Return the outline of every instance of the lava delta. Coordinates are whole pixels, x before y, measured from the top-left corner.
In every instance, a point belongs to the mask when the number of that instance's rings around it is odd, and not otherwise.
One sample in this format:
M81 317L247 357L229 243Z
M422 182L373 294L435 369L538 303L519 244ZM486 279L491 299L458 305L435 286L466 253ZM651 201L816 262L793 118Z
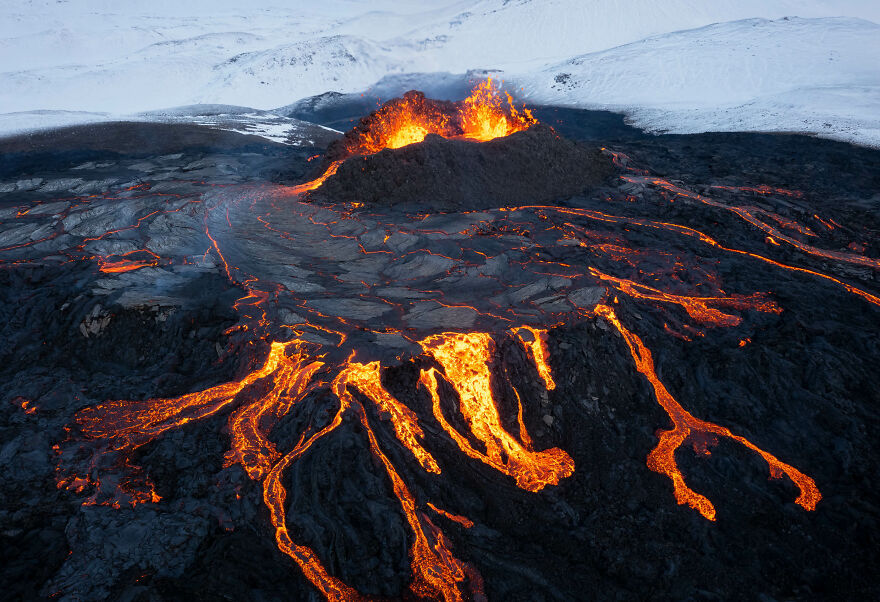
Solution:
M880 292L876 218L859 199L877 198L877 152L801 137L577 138L581 122L546 108L547 124L488 79L461 102L435 101L416 91L382 105L324 148L286 148L231 133L165 132L135 123L104 126L102 141L142 136L143 146L109 151L69 132L48 140L6 143L0 210L3 349L4 577L14 598L84 599L517 600L652 597L819 597L844 590L857 597L876 590L877 434ZM756 142L792 155L791 164L749 158ZM807 184L785 185L805 164L815 170Z

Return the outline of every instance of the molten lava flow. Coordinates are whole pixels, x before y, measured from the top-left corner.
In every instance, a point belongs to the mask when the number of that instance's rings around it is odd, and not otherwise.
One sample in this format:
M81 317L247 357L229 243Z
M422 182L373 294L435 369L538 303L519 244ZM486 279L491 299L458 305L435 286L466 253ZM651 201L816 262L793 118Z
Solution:
M300 568L305 576L329 601L354 601L366 599L355 590L337 578L331 576L312 549L296 544L292 539L286 524L286 490L281 481L284 472L289 465L299 458L310 448L312 444L333 430L341 424L343 414L349 407L342 399L340 407L332 422L307 439L301 439L298 445L273 466L263 483L263 500L270 512L270 519L275 529L275 538L279 550L293 559Z
M366 416L365 410L350 394L347 387L351 383L359 388L363 385L369 391L375 393L378 379L378 363L369 365L349 364L333 382L332 387L344 407L353 406L356 410L362 426L368 437L370 447L374 455L382 462L391 481L392 487L414 536L414 540L410 550L413 578L410 588L416 595L433 599L441 598L446 602L463 602L464 598L460 590L463 585L470 589L471 599L476 595L482 596L482 580L473 568L455 558L449 549L449 543L441 532L422 512L418 511L415 499L390 461L381 449Z
M741 321L740 317L727 314L710 306L717 305L739 310L752 309L763 312L780 313L780 308L774 303L761 294L754 294L749 296L735 295L720 297L698 297L674 295L630 280L614 277L603 273L591 267L589 272L604 282L609 283L620 291L632 297L660 302L676 304L681 306L691 318L699 322L721 327L731 327L739 325Z
M556 386L548 363L549 353L546 340L548 332L544 329L539 329L529 326L521 326L513 330L529 351L541 377L544 382L547 389L552 391ZM529 333L525 336L523 333Z
M277 421L289 412L294 403L302 399L309 390L309 383L313 375L324 364L316 361L308 361L308 357L299 349L293 357L284 357L273 376L273 386L269 393L253 402L236 410L229 418L229 429L231 436L231 450L227 452L224 467L237 463L241 464L251 478L257 480L264 478L281 455L267 436Z
M692 507L708 519L714 521L716 513L714 506L708 498L690 489L687 485L675 459L675 451L689 440L696 441L696 447L707 453L707 437L720 436L734 440L760 455L769 465L771 478L781 478L784 473L800 488L800 494L795 501L807 510L813 510L822 497L813 479L805 475L793 467L780 461L772 455L762 450L743 437L734 434L727 428L695 418L676 401L659 379L656 373L651 352L645 346L639 337L624 327L611 307L600 304L595 307L594 312L609 321L623 337L629 349L637 370L646 377L654 390L658 401L673 422L673 429L661 432L658 444L648 457L648 467L654 471L667 476L672 480L677 503Z
M436 513L460 525L465 528L472 528L474 525L473 521L464 516L456 515L439 508L430 502L428 502L427 506Z
M850 293L860 297L869 303L880 307L880 297L827 274L813 270L779 262L759 254L726 246L702 232L682 225L614 215L592 210L569 208L559 208L544 206L525 206L518 209L537 209L575 215L599 221L613 223L627 223L637 226L663 230L696 239L705 244L725 252L753 258L782 269L821 278L840 286Z
M102 438L110 440L114 450L132 450L143 445L169 430L212 415L229 406L244 388L272 374L285 359L285 350L290 343L273 342L269 353L262 367L240 380L215 386L203 391L187 394L176 398L139 401L118 400L105 402L82 410L75 416L85 436L92 439Z
M295 186L290 189L290 193L297 195L312 190L316 189L322 185L328 178L335 174L342 162L341 160L332 163L324 172L321 176L314 180L301 184Z
M130 452L170 430L227 411L230 445L223 466L241 465L251 479L260 482L279 550L294 561L317 590L330 600L357 600L365 597L331 573L313 549L296 543L287 522L287 493L284 483L286 471L350 418L379 468L383 468L413 536L408 542L412 581L406 596L454 601L482 597L482 580L475 570L452 554L450 541L431 519L473 528L472 520L437 508L403 477L411 472L391 462L418 461L418 471L441 475L439 463L428 449L436 439L450 437L464 454L513 478L518 487L535 493L574 474L574 461L563 449L536 450L526 427L526 408L505 367L493 364L495 340L488 332L446 333L427 337L419 343L432 366L421 371L418 382L428 391L432 414L442 429L433 430L383 385L381 363L330 362L365 339L356 332L398 335L412 342L417 323L364 324L315 307L277 282L244 272L245 265L236 265L235 247L227 254L210 228L221 222L231 227L246 216L228 213L242 198L255 207L254 194L246 191L226 206L226 220L204 218L205 234L228 279L248 289L233 307L242 320L231 332L248 344L270 339L283 327L303 340L325 341L328 352L321 355L301 340L272 344L263 364L242 379L170 399L107 402L81 411L75 417L86 439L63 453L79 466L58 484L80 493L96 490L84 503L121 506L160 502L161 498L143 470L130 462ZM734 328L743 320L735 311L780 312L766 294L725 295L715 274L687 265L681 254L655 249L633 249L624 233L635 227L687 236L720 251L755 258L774 266L827 279L879 306L879 298L825 274L780 263L746 251L728 248L701 232L680 225L612 215L591 209L531 206L492 212L494 223L482 217L455 228L460 237L493 236L527 257L508 259L536 276L565 278L569 284L606 286L616 301L625 296L675 314L686 313L695 324ZM490 79L460 104L433 102L413 93L384 106L346 137L348 154L367 154L420 141L429 133L482 141L527 128L535 120L527 110L519 111L493 87ZM715 521L715 508L707 498L689 488L674 458L678 449L689 444L702 455L723 436L759 454L769 464L771 477L788 476L801 490L796 502L811 511L822 497L813 480L724 427L695 418L682 408L660 381L650 352L639 337L625 328L612 307L600 304L591 312L609 321L626 343L637 371L647 379L672 422L648 457L648 467L672 480L676 500ZM358 253L395 255L390 238L451 235L434 224L403 227L397 222L360 221L345 211L324 207L317 213L299 212L291 222L325 227L329 237L346 239L354 263ZM568 322L579 319L595 305L592 295L565 295L565 313L535 300L525 315L494 302L487 307L470 297L429 289L417 291L445 309L462 308L496 324ZM675 285L663 289L539 255L528 239L580 246L595 254L601 267L613 263L642 280L671 274ZM522 325L512 329L536 369L535 382L554 391L547 329ZM326 399L331 405L330 421L308 424L291 440L269 439L273 429L290 412L310 409ZM725 208L761 220L761 234L816 236L797 222L753 207ZM346 286L362 275L344 281L338 266L345 249L334 245L331 266L322 265L332 253L320 249L302 265L332 284L319 295L333 297L332 281ZM461 254L434 247L405 252L430 254L455 264L476 260L489 266L491 246L462 244ZM97 258L103 271L120 272L172 260L137 253ZM258 215L259 226L293 244L285 249L319 244L324 232L294 240L307 230L282 230L268 212ZM340 167L344 154L318 179L291 189L296 194L317 188ZM579 219L619 225L610 233L594 233L573 222ZM290 322L274 324L273 304L303 312ZM681 324L682 333L652 315L668 334L690 341L697 328ZM398 316L406 314L406 305L368 292L360 297L393 306ZM502 404L511 390L516 402L516 424ZM502 271L483 274L508 287ZM613 154L616 164L628 170L626 156ZM443 481L430 476L432 492L450 477L445 473ZM693 293L695 287L711 286L712 295ZM333 395L313 395L329 383ZM367 292L379 284L363 275ZM526 209L541 220L524 221ZM677 188L659 194L692 194ZM355 232L372 232L373 243ZM751 342L738 332L741 347ZM35 409L21 400L25 413ZM641 179L665 187L659 180Z
M505 136L525 129L537 122L530 111L524 107L522 112L518 112L509 93L506 93L506 107L498 89L492 84L492 79L488 77L487 81L476 85L470 96L463 101L459 113L460 120L464 138L486 141Z
M708 197L692 192L663 179L625 176L623 179L630 182L649 183L662 189L675 196L699 202L708 206L725 210L734 213L746 222L763 231L774 240L784 242L809 255L826 259L855 264L876 270L880 270L880 259L855 254L823 249L804 243L783 233L779 230L759 219L761 215L770 216L775 215L770 212L756 207L746 206L731 206L714 200ZM792 222L783 218L784 223Z
M121 273L135 270L146 267L156 267L159 263L159 256L148 250L136 250L118 256L118 259L112 260L107 257L99 257L99 271L106 273Z
M376 405L380 412L389 418L393 426L398 440L409 449L426 471L437 474L441 471L436 461L430 453L426 451L419 441L424 438L424 433L418 423L418 419L415 413L396 399L382 386L381 379L380 365L378 361L367 364L355 363L348 363L337 378L337 387L348 385L354 386L369 398Z
M394 149L423 141L429 133L448 138L466 139L484 142L524 130L538 122L528 109L517 110L509 93L502 96L500 89L489 78L484 82L477 84L469 97L459 103L445 103L427 99L421 92L409 91L401 98L391 100L363 120L347 134L344 146L344 158L374 154L384 149ZM336 172L342 160L332 162L319 178L290 188L291 193L299 194L316 189Z
M417 511L414 498L384 453L379 449L377 440L361 408L361 422L368 435L373 452L383 463L406 518L415 536L410 552L412 559L413 581L410 587L419 596L435 599L440 597L447 602L463 602L464 598L461 594L458 583L469 584L473 594L482 594L482 581L474 570L453 556L449 548L449 543L441 531L421 512Z
M435 417L464 453L489 465L503 473L514 477L518 486L529 491L536 492L551 484L555 485L573 473L574 463L568 454L557 448L537 452L531 451L502 427L491 385L490 361L494 350L494 342L487 333L446 333L425 338L419 345L443 367L442 375L435 367L421 371L420 382L431 395ZM485 453L475 450L470 442L449 423L441 408L438 379L441 374L452 386L459 395L459 409L472 434L486 446Z

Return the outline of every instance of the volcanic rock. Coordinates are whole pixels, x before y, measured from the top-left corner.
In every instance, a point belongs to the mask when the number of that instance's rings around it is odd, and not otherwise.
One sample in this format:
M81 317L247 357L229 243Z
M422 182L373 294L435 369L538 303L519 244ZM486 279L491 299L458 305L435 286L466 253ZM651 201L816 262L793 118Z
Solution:
M598 150L565 139L548 126L538 124L520 132L485 142L446 138L429 134L423 142L396 149L386 149L372 155L351 157L343 162L335 173L312 193L313 198L338 202L362 202L369 205L391 206L414 201L437 210L478 209L529 203L544 203L590 191L603 184L614 173L611 161Z
M14 600L317 600L320 594L275 540L264 484L227 456L233 445L232 416L262 400L285 401L282 371L254 381L214 414L193 420L195 407L174 408L177 425L124 456L112 448L123 437L86 438L77 417L116 407L135 420L165 400L180 404L202 391L221 391L264 366L272 342L301 339L311 358L323 364L310 389L271 429L267 456L288 454L312 434L331 427L273 482L286 492L284 523L296 545L307 546L332 575L369 597L424 600L412 590L415 532L402 509L414 508L420 532L478 573L454 586L464 599L484 599L470 588L481 577L487 600L672 599L878 599L880 434L878 273L862 265L880 256L880 151L798 136L715 134L600 139L630 179L566 201L566 207L433 214L429 203L364 209L305 203L269 177L301 182L315 150L270 144L201 144L192 129L128 152L127 125L109 151L69 146L8 152L0 141L0 192L33 180L33 189L0 195L0 357L0 598ZM525 491L510 475L464 452L458 441L482 454L446 370L418 341L443 332L486 334L493 342L484 360L463 359L487 372L504 438L530 436L530 457L560 449L574 461L574 473L537 492ZM648 456L674 422L661 404L656 385L694 418L723 426L812 478L823 496L813 511L797 504L798 488L788 476L775 477L762 456L729 437L710 438L694 431L674 455L684 480L718 509L714 522L676 499L671 479L649 467ZM431 453L442 472L430 473L400 438L400 416L358 386L348 386L350 408L334 423L341 402L329 384L349 362L381 364L378 384L419 422L421 448ZM592 113L546 111L539 118L578 140L606 123ZM40 189L47 182L78 178L108 190L96 197ZM546 328L546 360L556 387L546 387L530 343L542 339L519 325ZM438 414L421 373L438 370ZM767 242L765 226L812 251ZM203 175L216 165L236 165L236 174ZM723 321L705 323L701 297ZM131 505L150 483L157 498ZM762 302L753 309L735 309L744 298ZM472 146L482 151L516 136ZM83 337L80 324L101 330ZM548 166L529 156L535 172Z

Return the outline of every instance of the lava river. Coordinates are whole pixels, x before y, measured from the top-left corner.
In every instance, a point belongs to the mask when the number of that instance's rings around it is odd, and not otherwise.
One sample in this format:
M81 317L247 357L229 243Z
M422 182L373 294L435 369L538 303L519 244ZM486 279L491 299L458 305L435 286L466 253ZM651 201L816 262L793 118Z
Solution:
M353 429L405 522L410 579L404 596L451 601L486 598L480 568L460 548L475 520L430 497L431 488L411 481L446 483L453 463L500 475L527 496L562 487L590 458L574 458L562 444L535 439L541 397L561 402L559 384L574 377L554 369L557 329L585 323L597 324L631 360L632 377L641 379L667 418L657 423L657 439L643 466L668 480L668 496L655 504L679 504L711 521L724 521L724 499L711 499L690 482L679 461L687 447L702 455L722 439L736 444L763 461L770 478L788 480L801 511L815 511L823 496L809 466L787 464L796 451L750 438L730 426L700 416L663 381L663 356L649 344L660 335L679 347L729 332L745 346L758 324L784 314L786 307L771 289L752 290L745 277L726 284L723 263L731 257L755 270L771 270L809 280L875 311L880 301L871 288L835 265L878 271L878 260L822 245L830 224L818 216L797 221L751 205L755 194L790 197L790 190L719 190L719 199L645 174L621 153L604 150L630 191L628 203L598 197L564 207L528 206L445 214L310 203L302 194L321 185L343 159L337 159L318 180L293 187L265 184L202 187L198 195L178 196L144 188L125 197L134 209L126 222L76 236L76 224L112 201L96 197L64 209L64 223L37 244L23 243L1 249L8 264L37 260L54 241L69 261L89 262L136 300L157 294L164 271L177 269L174 278L214 270L243 291L235 306L239 322L227 331L231 347L249 358L237 379L172 398L108 401L79 410L70 422L68 439L57 443L57 484L82 494L85 504L121 508L172 503L149 471L138 466L137 455L144 446L198 422L223 417L226 468L239 466L260 489L277 547L329 601L373 598L342 578L337 567L303 541L290 509L287 473L343 429ZM490 82L459 106L453 118L413 97L377 112L378 125L349 146L352 155L420 142L429 132L484 141L527 127L535 118L498 95ZM702 211L735 216L752 238L748 249L723 239L723 231L707 232L631 209L689 202ZM389 371L412 370L407 392L389 384ZM523 374L535 386L516 386Z

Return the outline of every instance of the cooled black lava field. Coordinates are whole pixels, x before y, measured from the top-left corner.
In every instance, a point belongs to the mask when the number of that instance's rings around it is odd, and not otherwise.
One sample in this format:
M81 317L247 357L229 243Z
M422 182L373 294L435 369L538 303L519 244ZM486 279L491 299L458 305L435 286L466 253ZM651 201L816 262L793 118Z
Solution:
M555 132L538 145L565 145L573 163L558 194L541 184L558 146L529 147L498 172L489 145L526 138L454 143L435 139L349 161L373 161L362 176L343 163L324 193L300 185L319 174L332 136L316 128L312 146L288 146L197 126L122 123L91 126L0 141L0 523L0 597L12 600L321 600L870 599L880 596L878 556L880 509L880 151L805 136L756 134L644 135L610 113L540 108L533 115ZM469 177L479 184L461 205L448 189ZM360 115L341 104L324 122L336 126Z

